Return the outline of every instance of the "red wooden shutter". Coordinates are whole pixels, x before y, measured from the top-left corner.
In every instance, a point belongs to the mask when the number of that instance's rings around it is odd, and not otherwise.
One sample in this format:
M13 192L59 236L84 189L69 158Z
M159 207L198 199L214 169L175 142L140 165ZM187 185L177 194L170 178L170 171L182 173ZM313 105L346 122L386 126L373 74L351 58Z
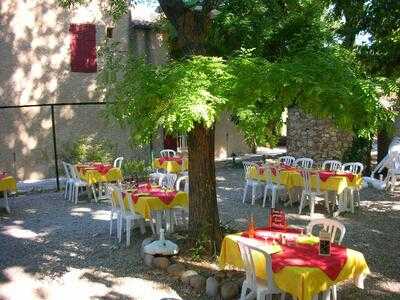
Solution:
M70 24L69 30L71 38L70 48L71 54L71 72L79 72L90 73L97 72L96 47L96 28L94 24Z

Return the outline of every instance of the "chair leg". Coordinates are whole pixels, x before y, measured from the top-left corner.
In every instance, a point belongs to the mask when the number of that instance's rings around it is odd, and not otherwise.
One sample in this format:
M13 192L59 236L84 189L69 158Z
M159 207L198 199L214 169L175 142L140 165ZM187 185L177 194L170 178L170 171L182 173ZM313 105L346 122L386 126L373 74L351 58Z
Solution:
M123 219L121 215L120 215L118 219L117 228L118 232L117 233L118 240L121 244L122 238L122 231Z
M277 195L277 189L273 187L272 186L271 193L271 207L274 208L275 208L275 206Z
M140 226L140 231L143 236L146 232L145 225L145 220L143 219L141 219L138 221Z
M268 185L266 185L264 189L263 202L262 208L263 207L265 207L266 200L268 191Z
M303 190L301 197L299 208L299 213L300 215L304 206L304 203L306 195L305 194Z
M245 300L246 298L248 287L247 283L245 280L242 285L240 300Z
M131 227L131 220L127 218L126 221L126 243L128 247L130 244Z
M243 198L243 200L242 201L244 205L246 197L248 187L247 182L244 189Z
M110 219L110 237L112 234L113 221L113 217L114 213L113 210L111 210Z
M328 214L330 214L329 201L329 196L327 192L324 194L324 198L325 204Z
M10 214L10 209L8 199L8 195L7 191L4 191L4 196L5 208L7 213Z
M335 285L333 285L331 289L332 295L332 300L337 300L337 286Z
M255 191L256 187L253 183L252 188L251 204L254 205L255 203Z
M310 209L310 216L311 218L314 214L315 202L315 197L316 196L312 195L310 197L310 205L309 203Z
M326 290L326 291L322 293L322 300L330 300L330 289Z
M75 186L74 202L76 205L78 202L78 198L79 190L79 186Z

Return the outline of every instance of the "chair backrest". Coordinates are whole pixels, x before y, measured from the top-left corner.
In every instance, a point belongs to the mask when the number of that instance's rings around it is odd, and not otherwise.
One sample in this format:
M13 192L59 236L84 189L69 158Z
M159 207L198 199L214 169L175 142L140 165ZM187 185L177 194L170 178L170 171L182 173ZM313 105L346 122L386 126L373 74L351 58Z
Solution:
M359 175L361 175L364 169L364 167L362 163L358 162L349 162L351 163L346 163L342 165L342 171L349 171L352 173Z
M124 159L123 157L119 157L115 159L113 165L113 166L117 168L121 168L122 164L122 163Z
M189 176L182 176L178 178L176 182L176 189L177 191L181 191L181 183L184 182L184 186L183 191L188 193L189 191Z
M310 170L308 169L301 169L300 171L303 181L303 186L304 192L310 194L311 192L311 177Z
M312 168L314 163L313 159L309 158L302 157L304 158L299 158L295 160L294 165L294 166L299 167L303 169L310 169Z
M240 239L237 241L238 243L242 260L244 265L246 276L246 280L249 285L251 290L255 291L257 288L256 265L255 266L254 258L255 252L258 252L265 256L266 266L266 274L268 274L267 284L269 290L277 290L274 281L273 282L272 260L270 255L261 249L247 243L244 240Z
M296 159L294 158L296 157L290 156L283 156L278 158L278 162L284 165L291 166L293 166Z
M123 213L126 213L126 208L123 197L122 190L118 185L112 185L111 188L111 199L113 199L112 201L118 206Z
M273 176L271 168L271 165L270 165L266 163L264 164L262 164L263 171L266 178L266 184L270 184L269 185L273 184ZM258 165L258 167L256 166L257 169L261 168ZM259 172L258 169L257 172Z
M72 176L67 163L63 161L62 162L65 174L67 178L68 179L72 179Z
M322 167L323 170L336 171L337 171L341 170L342 166L342 163L340 161L334 160L327 160L323 162Z
M317 219L312 221L308 224L306 231L311 234L313 231L314 227L320 227L320 229L323 229L329 232L331 236L331 242L335 242L340 245L344 237L346 231L345 226L341 223L335 220L329 219Z
M164 174L160 175L159 180L159 184L160 186L168 188L173 189L175 188L175 184L177 179L177 174L171 173L166 173L168 174Z
M106 193L107 197L111 200L111 203L112 207L117 208L119 208L119 205L118 200L114 194L113 192L116 186L115 184L110 183L106 183L105 185Z
M251 168L257 168L257 164L256 163L247 161L243 161L242 163L244 168L244 175L246 180L249 179L251 170L253 169Z
M67 163L67 166L69 170L70 174L72 178L72 179L77 180L79 180L80 179L79 174L79 172L76 166L77 165L74 165Z
M175 151L171 149L163 149L165 150L161 150L160 153L161 157L172 157L176 156L176 151Z

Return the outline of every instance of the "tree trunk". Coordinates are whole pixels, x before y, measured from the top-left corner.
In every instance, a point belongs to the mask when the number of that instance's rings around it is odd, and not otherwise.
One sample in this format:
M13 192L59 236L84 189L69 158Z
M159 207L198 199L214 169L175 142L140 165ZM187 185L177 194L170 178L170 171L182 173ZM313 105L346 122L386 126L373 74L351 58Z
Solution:
M382 129L383 130L378 131L377 138L377 146L378 150L377 159L377 163L378 163L386 156L391 140L386 130Z
M198 123L188 135L189 169L189 197L190 201L189 208L189 229L191 241L200 242L208 254L212 254L217 249L219 249L222 235L219 224L219 216L216 195L215 164L214 155L214 142L215 132L214 128L207 128L202 124ZM217 6L218 1L214 0L204 0L200 11L188 6L181 0L159 0L160 6L170 22L174 27L176 31L176 37L173 43L171 54L173 58L178 58L189 57L193 55L206 55L206 39L211 24L209 16L209 12Z
M190 236L193 240L203 242L211 242L208 246L209 252L219 247L222 235L219 224L219 216L216 195L215 162L214 157L215 135L215 131L214 127L210 128L206 128L203 124L197 124L188 136L189 166L190 181L189 188L190 202L189 209L189 228Z

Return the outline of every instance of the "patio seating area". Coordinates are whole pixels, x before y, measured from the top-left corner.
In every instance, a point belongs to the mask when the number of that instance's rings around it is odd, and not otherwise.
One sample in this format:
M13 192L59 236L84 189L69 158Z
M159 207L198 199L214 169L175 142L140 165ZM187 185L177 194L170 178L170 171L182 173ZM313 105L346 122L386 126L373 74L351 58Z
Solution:
M208 299L207 295L190 290L172 277L156 269L144 266L140 251L142 240L152 234L150 230L143 236L138 229L134 229L130 244L127 248L125 241L119 242L116 234L109 236L110 202L79 201L77 205L64 199L64 193L43 193L22 195L11 199L12 215L1 215L0 243L4 245L0 259L3 282L0 291L5 296L18 286L22 294L37 293L47 295L60 295L72 284L81 288L76 293L89 297L150 299L150 294L156 299L166 298L183 299ZM399 221L399 196L369 188L361 189L360 204L353 213L347 212L336 219L347 228L342 244L362 253L372 273L365 280L366 289L361 290L351 283L338 286L338 299L397 299L399 295L399 286L397 250L396 241L400 238L398 230L390 230L396 227ZM253 206L249 200L242 204L243 182L242 169L234 168L228 163L219 163L217 169L217 184L218 202L222 222L239 231L247 230L248 218L252 215L257 226L265 226L269 209L258 200ZM211 274L216 272L220 266L215 261L193 265L190 257L184 256L177 260L202 274ZM287 206L285 210L289 225L305 227L311 218L306 214L298 214L298 208ZM322 218L326 212L324 205L316 205L315 218ZM127 288L127 285L138 286L147 286L148 294L141 294L135 289ZM23 288L19 285L22 279L25 283ZM385 244L384 256L381 243ZM175 239L176 235L169 235ZM13 274L10 278L7 274Z

